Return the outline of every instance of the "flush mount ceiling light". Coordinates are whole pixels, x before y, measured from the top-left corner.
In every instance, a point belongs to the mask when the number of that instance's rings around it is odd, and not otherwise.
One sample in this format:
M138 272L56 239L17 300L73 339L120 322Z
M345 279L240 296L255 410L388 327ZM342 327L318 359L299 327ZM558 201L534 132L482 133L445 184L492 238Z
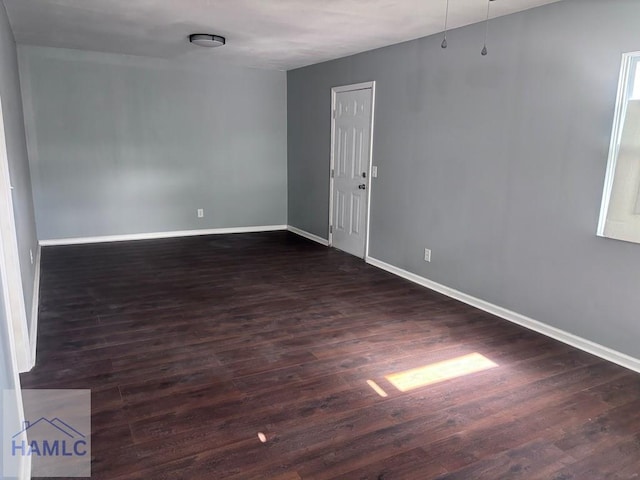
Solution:
M191 43L198 46L211 48L225 45L226 41L225 37L215 35L207 34L192 34L188 37Z

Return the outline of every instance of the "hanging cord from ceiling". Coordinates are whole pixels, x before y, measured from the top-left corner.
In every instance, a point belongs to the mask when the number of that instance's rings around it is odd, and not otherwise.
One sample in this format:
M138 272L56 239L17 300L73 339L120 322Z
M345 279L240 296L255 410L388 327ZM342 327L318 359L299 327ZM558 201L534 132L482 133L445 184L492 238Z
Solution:
M490 7L491 3L495 0L488 0L487 3L487 9L486 16L485 25L484 44L481 53L484 57L488 54L487 43L489 27L489 23Z
M448 24L449 4L449 0L446 0L445 22L444 27L444 37L441 46L444 49L448 48L447 47L447 32Z

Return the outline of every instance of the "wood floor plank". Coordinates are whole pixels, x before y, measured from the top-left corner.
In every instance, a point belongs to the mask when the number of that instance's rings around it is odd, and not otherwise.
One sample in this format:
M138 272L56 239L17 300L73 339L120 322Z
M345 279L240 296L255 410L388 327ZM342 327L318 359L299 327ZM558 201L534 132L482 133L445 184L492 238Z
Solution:
M320 246L286 232L273 232L43 248L37 367L20 377L24 388L90 388L92 392L92 466L94 479L272 479L277 480L330 479L417 480L490 479L617 480L638 478L640 467L640 375L396 277L341 252ZM495 367L400 392L386 376L470 355L481 354Z

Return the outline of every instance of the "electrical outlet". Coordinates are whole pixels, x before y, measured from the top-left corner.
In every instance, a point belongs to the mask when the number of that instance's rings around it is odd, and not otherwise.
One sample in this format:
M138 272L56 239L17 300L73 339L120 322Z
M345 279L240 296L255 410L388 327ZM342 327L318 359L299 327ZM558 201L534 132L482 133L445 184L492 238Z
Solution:
M204 216L204 209L200 208L198 209L197 210L197 217L199 218L203 218Z
M424 250L424 261L427 262L431 262L431 250L426 248Z
M378 174L378 167L376 166L372 166L372 175L371 173L372 178L377 178Z
M30 254L30 260L32 265L34 263L34 259L33 252L30 248L29 252Z

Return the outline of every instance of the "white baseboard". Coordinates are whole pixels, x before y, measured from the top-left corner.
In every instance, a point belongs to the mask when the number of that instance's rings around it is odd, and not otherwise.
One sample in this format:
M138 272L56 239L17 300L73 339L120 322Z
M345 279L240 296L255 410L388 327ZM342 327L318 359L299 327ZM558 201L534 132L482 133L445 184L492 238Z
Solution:
M111 242L132 241L193 236L208 235L263 232L284 230L288 229L286 225L267 225L263 226L236 227L211 229L160 232L133 234L69 238L40 240L40 246L51 246L72 245Z
M329 246L328 240L308 232L295 227L288 225L287 230L298 235L318 243L324 246Z
M35 263L34 281L31 314L31 321L29 335L29 339L31 354L31 369L35 366L36 362L37 340L38 315L39 305L40 280L41 274L41 247L40 244L37 248Z
M640 359L638 359L557 328L488 302L443 285L371 257L366 257L365 261L370 264L420 285L443 294L484 311L574 347L637 372L640 372Z

